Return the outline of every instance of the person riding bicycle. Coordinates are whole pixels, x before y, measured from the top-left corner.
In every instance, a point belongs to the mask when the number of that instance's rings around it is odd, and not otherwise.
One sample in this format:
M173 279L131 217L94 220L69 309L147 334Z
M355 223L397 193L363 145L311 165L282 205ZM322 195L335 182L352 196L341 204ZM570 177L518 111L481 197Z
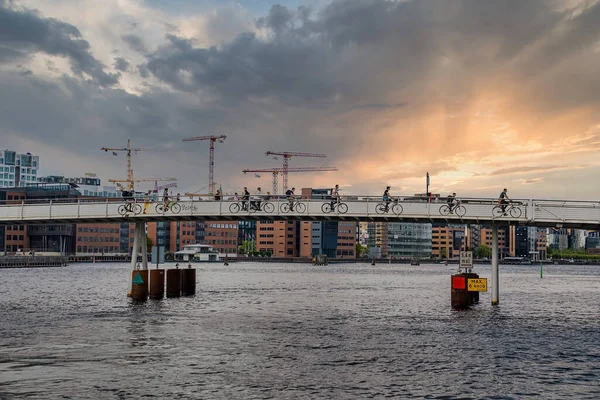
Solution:
M333 189L332 188L331 195L331 203L330 201L331 209L334 210L335 208L335 204L339 204L340 203L339 186L337 183Z
M458 204L460 200L456 199L456 193L452 193L452 194L447 196L447 202L449 210L449 213L453 213L453 211Z
M163 203L165 208L167 208L169 203L169 195L168 188L165 188L163 194Z
M498 203L501 207L503 215L504 213L505 215L506 208L509 203L507 200L511 200L510 199L507 194L507 190L505 187L504 189L499 196L498 201Z
M221 192L218 188L214 196L214 200L216 201L220 201L221 199Z
M125 201L125 206L127 210L132 211L132 205L135 201L134 196L134 190L129 191L125 189L122 189L122 196Z
M246 187L244 187L244 191L242 197L242 210L244 211L248 211L248 203L250 198L250 194Z
M295 193L294 195L295 188L292 188L286 191L286 193L287 199L289 203L290 212L291 210L293 213L293 208L295 197Z
M390 186L387 186L383 194L383 202L385 202L385 211L387 212L389 209L389 204L390 204L392 200L390 196L389 192L391 188Z
M251 202L251 207L253 207L256 211L260 211L262 196L262 191L260 187L258 187L255 196L253 196L254 199L255 200Z

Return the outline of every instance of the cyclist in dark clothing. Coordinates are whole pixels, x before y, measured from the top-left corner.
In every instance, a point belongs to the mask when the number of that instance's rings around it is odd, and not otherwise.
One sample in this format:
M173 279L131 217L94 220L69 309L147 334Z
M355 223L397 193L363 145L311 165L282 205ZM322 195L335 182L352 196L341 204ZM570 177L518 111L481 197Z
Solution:
M456 201L456 193L452 193L452 195L448 195L447 197L447 201L449 210L449 213L453 213L453 210L457 204Z
M248 209L248 203L250 198L250 194L246 187L244 187L244 192L242 198L242 210L247 211Z
M134 190L130 191L123 189L122 192L122 196L126 203L125 207L126 207L127 210L132 211L132 205L134 201Z
M383 194L383 200L385 203L385 211L387 212L389 209L389 205L391 201L391 198L389 192L391 188L390 186L387 186Z
M506 200L510 200L507 194L507 190L505 187L504 189L499 196L498 200L498 204L501 206L503 214L504 212L505 214L506 206L510 203Z
M294 212L293 211L293 208L295 196L294 193L295 188L293 188L286 191L286 195L289 203L290 211Z

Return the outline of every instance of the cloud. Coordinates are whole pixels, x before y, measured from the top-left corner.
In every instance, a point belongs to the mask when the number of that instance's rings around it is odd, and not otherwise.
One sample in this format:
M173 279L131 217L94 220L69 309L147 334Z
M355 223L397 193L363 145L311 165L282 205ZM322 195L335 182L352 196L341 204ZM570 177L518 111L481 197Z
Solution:
M71 69L75 74L80 75L84 73L101 86L111 86L117 84L119 75L105 72L102 64L91 55L89 43L83 39L79 30L73 25L50 18L44 18L33 10L10 8L11 3L0 3L0 60L9 61L18 61L36 52L43 52L47 54L67 57L71 63Z
M120 71L125 72L129 69L130 64L125 58L121 57L116 57L115 59L114 68Z
M125 35L121 36L122 40L133 50L139 53L144 54L147 52L147 48L143 40L140 36L130 33Z
M536 177L538 178L532 178L520 180L523 185L528 185L539 184L543 182L545 178L541 177Z

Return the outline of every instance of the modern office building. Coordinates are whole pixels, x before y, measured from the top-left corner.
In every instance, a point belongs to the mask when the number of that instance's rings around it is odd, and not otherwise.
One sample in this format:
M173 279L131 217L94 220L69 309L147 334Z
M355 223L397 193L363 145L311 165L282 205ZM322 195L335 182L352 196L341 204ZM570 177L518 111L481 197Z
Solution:
M69 184L79 192L82 196L103 197L121 197L121 191L115 186L102 186L100 178L96 178L96 174L88 173L83 177L75 177L53 176L39 177L36 182L45 184L49 186L54 184L59 185Z
M429 258L432 254L432 225L429 223L403 223L391 222L387 224L387 254L384 256L399 258L411 258L415 257L422 258Z
M31 155L31 153L20 154L7 149L8 150L0 150L0 187L24 187L37 182L37 176L39 168L39 157Z

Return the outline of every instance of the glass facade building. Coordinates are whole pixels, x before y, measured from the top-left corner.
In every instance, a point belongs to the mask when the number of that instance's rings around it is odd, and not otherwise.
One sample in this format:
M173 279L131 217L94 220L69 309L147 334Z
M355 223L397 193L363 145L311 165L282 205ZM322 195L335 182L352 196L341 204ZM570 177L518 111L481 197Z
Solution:
M428 223L402 223L390 222L387 227L387 255L392 257L405 258L419 257L420 258L430 258L432 251L432 225Z
M39 157L31 155L30 153L23 154L19 154L14 151L6 150L0 150L0 187L24 187L37 182L37 175L39 167Z

